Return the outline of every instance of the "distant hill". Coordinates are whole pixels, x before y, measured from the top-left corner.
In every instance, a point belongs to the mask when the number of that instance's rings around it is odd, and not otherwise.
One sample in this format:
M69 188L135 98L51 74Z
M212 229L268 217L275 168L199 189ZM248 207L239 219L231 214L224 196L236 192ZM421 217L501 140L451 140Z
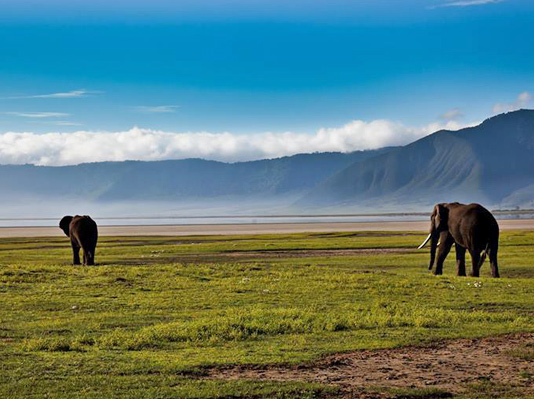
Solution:
M47 167L28 165L0 165L0 201L6 206L21 203L53 204L55 200L74 205L79 201L96 204L153 201L166 201L172 204L193 203L203 210L206 201L224 211L230 203L242 212L248 212L261 201L263 210L292 209L371 209L405 210L426 207L431 203L445 201L481 202L491 206L534 206L534 110L521 110L492 117L478 126L457 131L440 131L405 146L349 153L325 153L303 154L275 159L246 162L226 163L194 159L147 162L134 161L93 163L61 167Z
M299 201L299 205L322 206L387 203L391 204L416 203L424 204L440 201L479 201L489 204L532 204L534 190L534 110L520 110L490 118L478 126L459 130L455 132L443 130L407 145L369 159L359 160L325 180Z
M356 162L365 160L391 150L387 148L378 150L347 153L327 153L303 154L275 159L246 162L226 163L197 159L175 160L152 162L130 161L93 163L61 167L49 167L29 165L0 165L0 200L13 201L26 198L59 199L82 199L86 201L134 201L153 200L172 201L217 198L236 196L267 198L285 196L301 196L333 174Z

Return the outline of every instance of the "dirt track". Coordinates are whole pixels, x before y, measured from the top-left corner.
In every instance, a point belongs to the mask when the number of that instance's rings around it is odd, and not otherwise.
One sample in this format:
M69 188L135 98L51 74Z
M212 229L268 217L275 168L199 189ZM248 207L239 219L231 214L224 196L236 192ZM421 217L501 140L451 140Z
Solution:
M453 393L461 392L467 384L488 381L516 386L524 393L534 393L534 379L525 376L531 376L534 371L534 362L511 354L514 350L527 348L531 353L534 342L534 334L530 333L477 339L464 339L447 341L424 347L404 347L400 349L359 351L328 356L314 363L289 367L279 366L239 366L231 368L216 368L208 371L208 378L225 379L252 379L282 381L299 381L316 382L341 386L347 392L353 392L368 387L413 388L436 388ZM364 395L356 397L368 397Z
M194 235L220 235L243 234L267 234L313 232L373 231L428 231L429 221L404 221L402 222L371 222L287 223L229 224L194 225L145 225L99 226L99 234L105 236L171 236ZM15 237L31 237L62 236L60 229L56 227L0 227L0 238ZM512 220L500 220L499 224L502 230L534 230L534 219L516 219Z

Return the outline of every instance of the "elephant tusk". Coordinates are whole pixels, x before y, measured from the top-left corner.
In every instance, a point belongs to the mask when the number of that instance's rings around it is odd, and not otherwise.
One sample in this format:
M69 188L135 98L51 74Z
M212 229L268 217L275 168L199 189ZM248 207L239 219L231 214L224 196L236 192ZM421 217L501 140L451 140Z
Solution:
M430 239L432 235L433 234L429 234L427 238L425 240L418 248L419 249L423 248L426 245Z

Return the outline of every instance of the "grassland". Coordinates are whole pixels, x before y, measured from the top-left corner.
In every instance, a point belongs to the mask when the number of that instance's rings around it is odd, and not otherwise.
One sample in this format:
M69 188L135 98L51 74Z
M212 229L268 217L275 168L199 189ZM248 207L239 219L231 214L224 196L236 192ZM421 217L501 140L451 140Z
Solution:
M478 337L534 330L534 232L505 232L501 238L501 279L490 279L488 265L482 269L483 278L454 278L454 253L449 256L443 277L430 276L426 268L428 252L414 250L425 236L415 233L379 233L374 232L248 236L180 237L102 237L97 248L97 267L70 266L71 250L65 238L19 239L0 239L0 398L224 398L253 397L307 398L337 396L335 387L299 382L223 381L201 378L206 368L232 364L306 363L328 353L365 349L391 348L411 344L422 344L445 338ZM488 385L467 392L464 397L520 397L515 390ZM399 397L424 397L422 393L390 393ZM516 352L518 357L532 356L531 349Z

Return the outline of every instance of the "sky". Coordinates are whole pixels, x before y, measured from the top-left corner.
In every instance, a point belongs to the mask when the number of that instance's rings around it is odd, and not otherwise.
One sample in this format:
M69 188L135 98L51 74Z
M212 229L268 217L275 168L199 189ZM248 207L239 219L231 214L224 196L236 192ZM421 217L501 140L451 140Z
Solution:
M82 0L0 0L0 163L30 163L44 165L63 165L84 162L133 159L150 160L198 157L229 162L283 156L301 152L350 151L405 144L442 128L456 129L475 124L497 113L533 107L534 79L534 2L527 0L187 0L86 1Z

